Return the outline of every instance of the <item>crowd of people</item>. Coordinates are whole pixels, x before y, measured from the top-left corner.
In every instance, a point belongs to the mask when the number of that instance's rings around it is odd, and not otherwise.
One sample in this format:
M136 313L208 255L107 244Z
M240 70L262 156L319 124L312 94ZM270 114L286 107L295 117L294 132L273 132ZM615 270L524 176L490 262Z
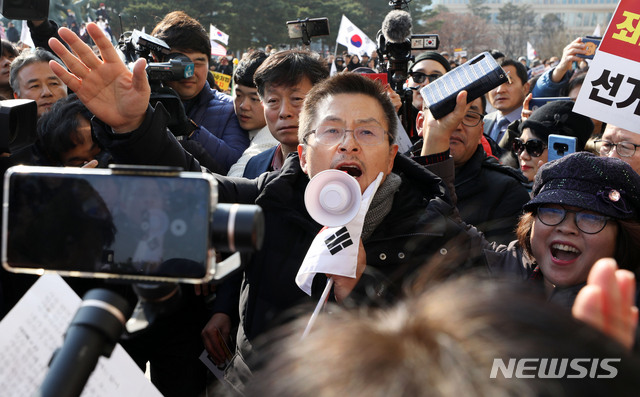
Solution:
M143 333L129 335L122 344L142 369L149 363L151 380L165 396L240 395L564 395L635 394L638 388L636 280L640 254L640 131L629 131L573 112L573 100L558 100L530 110L531 97L576 97L587 69L576 67L586 49L579 38L568 44L558 62L541 75L531 78L525 65L496 51L490 52L509 77L507 81L468 103L466 90L457 94L455 110L439 119L433 117L423 97L424 88L457 67L447 54L431 51L416 54L408 65L405 95L363 75L381 67L377 54L346 54L325 58L306 49L255 50L245 53L234 68L224 56L221 69L233 75L232 96L218 91L211 79L211 45L206 29L195 19L180 11L168 13L150 33L170 45L172 54L152 54L160 62L182 55L194 63L193 77L164 83L178 96L180 105L170 109L154 99L142 58L131 67L122 62L105 30L93 22L85 27L89 42L77 32L46 22L30 24L36 49L19 51L9 42L2 40L0 92L5 98L33 99L37 104L37 141L2 157L2 171L15 164L100 168L112 163L168 166L212 174L217 181L219 202L257 204L265 214L263 248L243 258L242 270L213 285L184 286L179 308L164 315ZM363 222L354 275L316 274L310 296L297 286L295 277L322 225L312 218L305 205L305 190L311 178L328 169L342 170L357 180L361 193L380 180ZM494 360L525 359L621 358L615 379L557 377L497 379L490 377ZM1 271L2 315L7 312L36 278ZM576 152L549 162L548 137L553 134L576 138ZM299 338L329 278L334 282L325 310L307 338ZM215 380L198 358L203 348L224 371L224 379ZM398 144L403 133L413 146L403 153ZM135 304L136 295L120 291Z

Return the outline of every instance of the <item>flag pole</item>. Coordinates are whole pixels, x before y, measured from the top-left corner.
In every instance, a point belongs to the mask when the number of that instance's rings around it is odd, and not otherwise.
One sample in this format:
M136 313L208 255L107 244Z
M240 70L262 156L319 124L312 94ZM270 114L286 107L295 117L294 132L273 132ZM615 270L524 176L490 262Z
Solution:
M333 279L329 277L327 283L323 292L305 329L301 339L305 339L308 334L316 321L322 308L323 308L327 300L330 291L333 284Z

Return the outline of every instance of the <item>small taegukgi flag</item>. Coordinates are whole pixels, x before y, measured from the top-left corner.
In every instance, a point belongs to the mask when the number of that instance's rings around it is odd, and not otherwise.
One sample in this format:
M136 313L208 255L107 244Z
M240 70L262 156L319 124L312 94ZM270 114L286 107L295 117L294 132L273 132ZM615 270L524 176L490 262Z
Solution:
M355 25L343 15L337 37L336 42L347 47L349 53L360 56L364 53L371 55L377 48L376 43L374 42Z
M210 25L210 40L215 40L220 42L224 44L224 45L228 45L228 43L229 35L216 28L216 27L211 24Z
M316 273L321 273L356 278L356 273L359 244L365 217L371 202L382 180L383 175L381 171L376 179L367 188L362 196L360 208L356 216L344 226L330 227L323 228L314 239L303 261L295 280L298 286L307 294L311 296L311 287L313 279Z

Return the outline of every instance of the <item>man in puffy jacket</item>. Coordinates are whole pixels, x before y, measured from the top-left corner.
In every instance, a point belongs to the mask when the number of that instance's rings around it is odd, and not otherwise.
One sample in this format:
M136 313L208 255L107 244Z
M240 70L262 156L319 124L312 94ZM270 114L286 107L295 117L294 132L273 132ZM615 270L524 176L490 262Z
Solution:
M166 42L172 53L167 55L155 54L159 61L166 61L179 54L188 57L194 64L194 73L191 77L177 81L166 82L179 96L185 109L186 117L172 121L170 128L174 134L199 142L206 151L220 166L216 171L226 174L231 166L236 162L250 143L248 133L241 128L234 111L232 98L211 88L207 82L211 46L207 32L200 23L180 10L168 14L152 31L153 36Z

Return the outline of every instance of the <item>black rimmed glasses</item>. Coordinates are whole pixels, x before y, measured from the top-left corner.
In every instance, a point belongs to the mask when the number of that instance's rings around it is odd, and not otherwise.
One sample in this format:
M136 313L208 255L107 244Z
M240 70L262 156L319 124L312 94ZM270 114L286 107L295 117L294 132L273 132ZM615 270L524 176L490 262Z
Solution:
M554 226L558 225L564 221L568 213L572 213L575 214L574 221L579 230L587 234L596 234L603 230L607 223L611 218L607 216L595 214L590 212L584 212L583 210L577 211L570 210L563 207L548 207L542 206L537 209L537 217L542 223L548 226Z
M462 122L463 125L470 127L474 127L478 125L483 119L484 116L481 113L473 111L468 111L464 116Z
M607 156L614 148L621 157L631 157L635 154L637 147L640 147L640 145L625 141L620 142L616 144L608 141L599 139L594 141L596 150L603 156Z
M519 138L515 138L512 145L512 152L518 157L525 149L531 157L540 157L543 153L547 146L542 140L536 139L531 139L525 142Z
M431 83L438 79L438 78L442 77L442 74L427 74L420 72L410 72L409 74L412 78L415 83L420 84L424 83L428 78L429 83Z
M320 126L314 130L311 130L308 135L315 134L317 142L324 145L332 146L341 143L345 138L348 131L352 132L355 139L360 145L367 146L376 146L384 142L386 132L381 126L377 126L366 126L358 127L352 130L334 126Z

